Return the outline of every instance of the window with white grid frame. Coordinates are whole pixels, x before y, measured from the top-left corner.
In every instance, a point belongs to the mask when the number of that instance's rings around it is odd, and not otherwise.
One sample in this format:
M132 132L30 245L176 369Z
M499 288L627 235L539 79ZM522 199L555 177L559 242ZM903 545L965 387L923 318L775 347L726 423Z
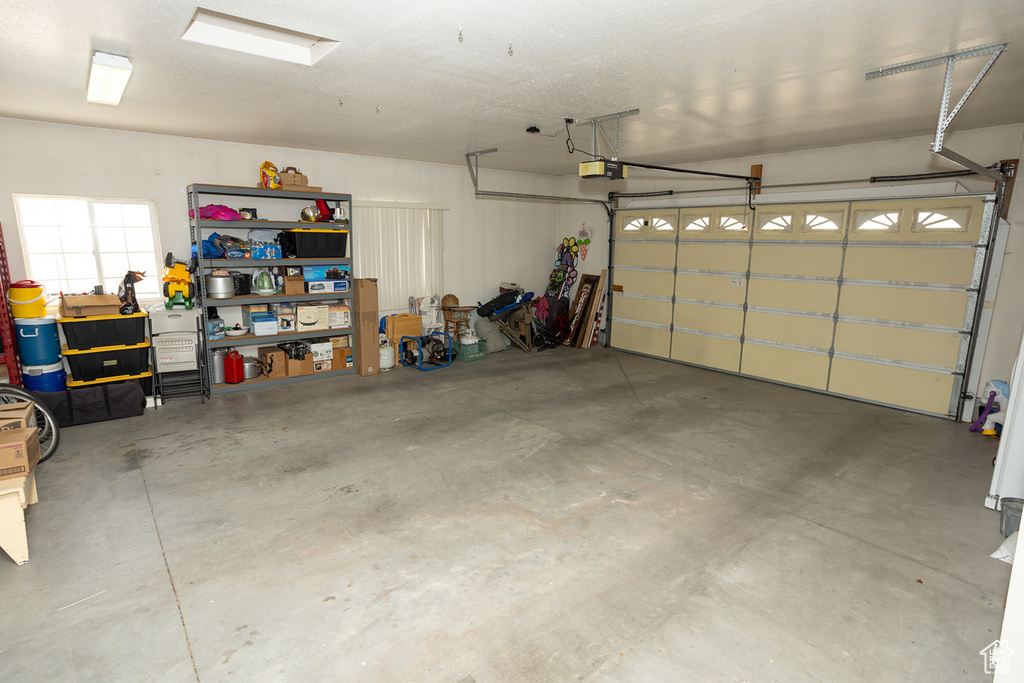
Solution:
M163 269L158 269L158 247L155 205L152 201L30 195L14 195L29 277L44 284L48 295L79 293L93 293L95 285L102 284L105 293L116 293L119 284L129 270L145 273L145 277L135 285L137 296L158 296Z

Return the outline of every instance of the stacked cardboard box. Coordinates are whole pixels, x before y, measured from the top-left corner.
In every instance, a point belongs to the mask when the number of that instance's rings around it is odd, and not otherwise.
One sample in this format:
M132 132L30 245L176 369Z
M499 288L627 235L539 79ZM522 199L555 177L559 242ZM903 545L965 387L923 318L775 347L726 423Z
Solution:
M379 366L378 305L377 283L375 279L356 279L354 283L353 300L355 343L355 364L357 374L364 376L380 374Z

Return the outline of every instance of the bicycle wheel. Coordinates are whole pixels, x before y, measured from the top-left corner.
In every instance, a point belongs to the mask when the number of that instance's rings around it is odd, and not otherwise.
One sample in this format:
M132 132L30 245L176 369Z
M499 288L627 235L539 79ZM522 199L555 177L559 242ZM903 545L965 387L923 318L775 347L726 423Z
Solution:
M0 403L11 403L33 401L35 405L36 422L39 436L41 456L39 462L43 462L49 459L55 452L59 443L59 427L56 419L52 412L43 403L39 401L27 390L8 384L0 384Z

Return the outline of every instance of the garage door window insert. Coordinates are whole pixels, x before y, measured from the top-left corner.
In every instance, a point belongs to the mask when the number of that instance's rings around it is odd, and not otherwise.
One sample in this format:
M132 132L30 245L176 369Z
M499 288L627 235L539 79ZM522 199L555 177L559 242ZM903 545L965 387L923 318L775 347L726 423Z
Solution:
M860 211L856 212L855 232L868 231L876 231L899 232L901 212L894 212Z
M837 232L841 230L841 226L844 220L845 214L841 211L822 214L809 214L805 216L804 231L828 231Z
M952 208L937 212L921 210L916 212L916 217L913 229L916 232L941 231L949 231L962 232L967 231L970 214L970 208Z
M154 203L149 201L27 195L15 195L17 214L29 277L44 284L48 294L92 292L96 284L102 284L106 293L116 293L118 285L128 270L146 272L146 277L135 285L138 294L157 296L162 272L157 267L156 213Z

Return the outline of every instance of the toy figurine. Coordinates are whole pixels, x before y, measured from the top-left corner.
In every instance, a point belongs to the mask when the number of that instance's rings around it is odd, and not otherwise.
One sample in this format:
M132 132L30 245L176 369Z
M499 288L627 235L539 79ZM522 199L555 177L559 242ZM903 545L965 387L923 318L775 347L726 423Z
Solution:
M140 308L136 297L135 284L144 278L146 272L132 271L128 271L119 285L118 290L118 297L121 302L119 311L121 315L128 315L140 312Z

